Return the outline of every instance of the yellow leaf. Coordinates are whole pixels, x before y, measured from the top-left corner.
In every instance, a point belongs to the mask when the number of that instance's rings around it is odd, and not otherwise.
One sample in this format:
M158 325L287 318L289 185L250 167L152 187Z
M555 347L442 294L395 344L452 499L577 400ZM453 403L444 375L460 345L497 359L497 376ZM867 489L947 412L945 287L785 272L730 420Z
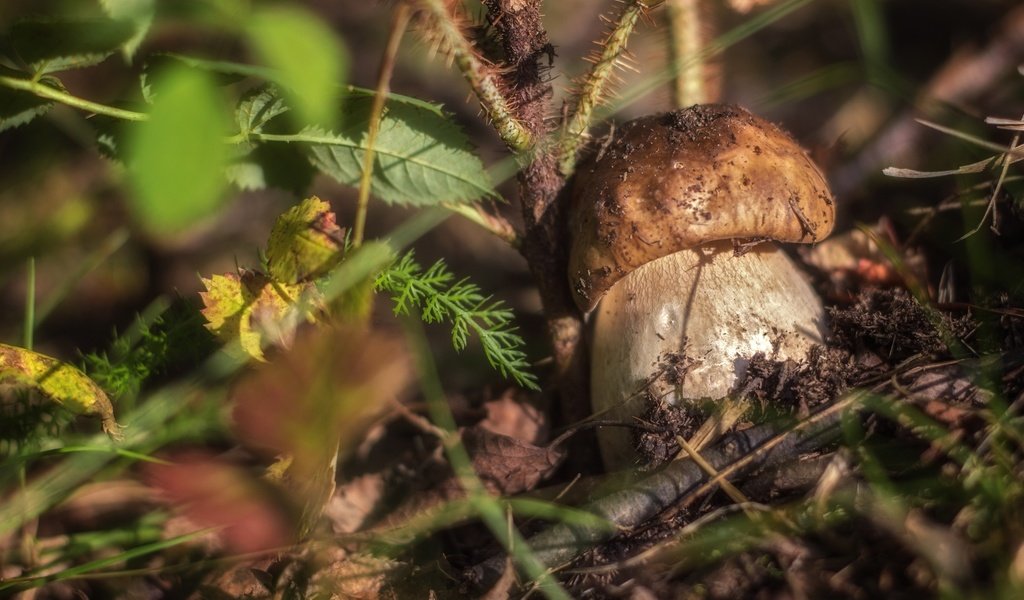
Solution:
M245 270L240 276L235 274L216 275L202 281L208 291L199 293L205 307L201 311L207 321L207 328L225 342L229 343L237 340L244 355L264 361L263 346L268 345L289 346L303 312L308 320L313 321L311 313L294 308L297 302L305 295L308 301L318 302L316 290L312 285L303 283L292 285L273 281L264 274Z
M22 348L0 343L0 382L11 382L35 388L50 399L77 414L95 415L101 419L103 429L112 439L121 440L120 427L114 417L112 405L104 391L84 373L75 367L57 359Z
M270 274L276 280L291 284L310 280L323 275L340 262L344 248L344 230L337 225L335 216L328 203L314 196L289 209L277 219L270 235L267 250Z

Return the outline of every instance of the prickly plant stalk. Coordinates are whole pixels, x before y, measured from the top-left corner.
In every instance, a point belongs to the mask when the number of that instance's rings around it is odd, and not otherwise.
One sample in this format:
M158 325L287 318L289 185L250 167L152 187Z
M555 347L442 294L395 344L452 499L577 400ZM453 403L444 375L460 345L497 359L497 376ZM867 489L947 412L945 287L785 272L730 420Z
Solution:
M426 35L453 61L473 90L500 137L508 147L517 152L527 150L533 142L530 132L517 118L499 84L497 69L480 56L462 29L462 17L453 5L445 0L406 0L415 8L419 9L425 24Z
M559 145L559 168L563 175L568 176L574 170L577 152L591 123L593 112L605 93L607 85L614 73L615 68L623 65L623 57L628 39L640 18L649 8L649 3L642 0L629 0L626 4L603 43L601 52L592 58L593 65L576 96L576 103L567 124Z

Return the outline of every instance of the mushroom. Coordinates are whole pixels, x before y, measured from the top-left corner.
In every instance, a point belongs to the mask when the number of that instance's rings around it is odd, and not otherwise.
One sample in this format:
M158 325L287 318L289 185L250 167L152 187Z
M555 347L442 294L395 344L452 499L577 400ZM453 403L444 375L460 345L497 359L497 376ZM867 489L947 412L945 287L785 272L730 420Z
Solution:
M801 360L822 340L824 313L819 299L796 266L774 242L813 243L827 236L833 226L835 206L824 176L799 145L780 128L733 105L698 105L684 110L636 119L616 130L615 139L579 168L574 184L571 213L570 283L576 302L585 313L594 309L591 382L593 411L605 418L629 421L641 415L651 400L682 406L727 396L743 377L751 359L759 352L778 360ZM605 428L598 433L605 465L615 469L637 461L629 428Z

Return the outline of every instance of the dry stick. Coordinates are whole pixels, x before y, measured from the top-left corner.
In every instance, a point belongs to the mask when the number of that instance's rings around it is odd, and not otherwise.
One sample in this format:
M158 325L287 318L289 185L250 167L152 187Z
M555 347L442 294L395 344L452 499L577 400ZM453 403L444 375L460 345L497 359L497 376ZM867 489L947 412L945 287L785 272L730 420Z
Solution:
M576 102L559 145L559 168L563 175L568 176L574 171L577 152L592 121L594 109L603 96L608 82L626 49L626 44L641 15L648 9L648 4L640 0L630 0L626 4L615 25L603 43L601 53L594 58L594 64L586 78L576 98Z
M410 17L409 8L405 3L397 6L394 12L384 55L379 68L377 84L370 114L366 145L363 160L356 213L352 236L352 246L357 249L361 244L363 239L373 171L373 164L375 155L374 148L390 84L396 56Z
M408 2L422 9L429 22L428 29L442 47L443 51L449 54L464 77L471 87L499 135L508 147L517 152L527 150L532 144L534 139L528 129L519 119L513 110L508 98L503 94L496 77L497 70L484 62L460 28L458 18L452 14L444 0L408 0Z
M686 503L718 486L726 478L757 464L769 464L792 459L805 452L820 448L833 440L836 434L834 428L843 410L856 408L860 394L855 392L780 434L772 425L761 425L733 434L701 454L710 466L718 470L718 475L709 480L704 471L693 460L679 460L624 489L588 503L581 509L604 518L620 530L628 530L636 527L667 508L677 505L682 497ZM553 526L527 540L537 558L550 567L568 563L584 548L609 540L615 534L604 529L588 528L561 523ZM500 577L505 557L499 555L475 566L467 576L484 587Z

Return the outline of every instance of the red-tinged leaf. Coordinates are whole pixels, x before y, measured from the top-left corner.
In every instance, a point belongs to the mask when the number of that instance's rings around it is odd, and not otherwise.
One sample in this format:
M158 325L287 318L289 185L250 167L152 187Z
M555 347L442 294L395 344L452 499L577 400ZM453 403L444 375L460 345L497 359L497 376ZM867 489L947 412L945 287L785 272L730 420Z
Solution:
M253 449L265 451L268 457L283 455L287 458L277 464L272 478L282 482L303 505L303 531L309 531L333 492L336 460L339 452L344 455L361 440L368 426L403 389L410 378L410 363L403 346L394 338L353 327L309 329L297 338L292 347L239 382L233 391L235 431L242 442Z
M181 455L170 465L148 465L144 479L160 492L169 505L180 511L199 527L213 527L229 549L239 553L249 553L287 546L296 541L295 520L289 511L287 503L272 486L238 467L204 454Z
M257 360L264 360L263 347L269 345L288 346L304 313L296 305L304 295L316 304L317 295L314 287L310 284L292 285L274 282L262 274L246 270L241 276L234 274L216 275L202 281L208 291L199 293L204 306L201 312L207 321L207 328L225 342L230 343L236 341L244 354ZM312 314L307 312L305 318L312 321Z

